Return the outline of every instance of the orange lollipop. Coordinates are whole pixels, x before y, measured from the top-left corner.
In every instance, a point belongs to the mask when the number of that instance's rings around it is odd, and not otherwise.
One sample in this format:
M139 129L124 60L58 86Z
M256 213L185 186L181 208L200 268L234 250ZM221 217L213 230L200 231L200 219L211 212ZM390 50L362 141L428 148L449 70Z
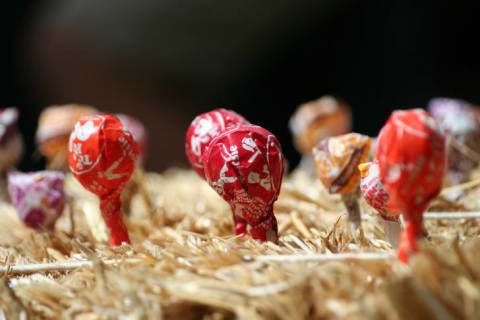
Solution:
M75 124L82 116L97 113L96 109L90 106L74 104L51 106L42 111L39 118L36 134L36 141L40 151L46 158L51 168L59 169L67 166L67 147L70 134Z
M315 100L300 105L290 119L289 124L290 130L293 136L296 149L303 155L300 165L303 169L313 173L314 166L312 156L312 148L320 141L328 137L345 134L351 131L351 112L349 106L342 101L327 95Z
M360 210L358 200L360 196L359 189L360 173L357 168L359 164L366 161L371 144L370 137L356 133L351 133L345 135L323 139L318 145L313 148L313 153L316 165L317 176L328 190L331 194L340 194L347 210L349 216L350 226L353 236L361 222Z

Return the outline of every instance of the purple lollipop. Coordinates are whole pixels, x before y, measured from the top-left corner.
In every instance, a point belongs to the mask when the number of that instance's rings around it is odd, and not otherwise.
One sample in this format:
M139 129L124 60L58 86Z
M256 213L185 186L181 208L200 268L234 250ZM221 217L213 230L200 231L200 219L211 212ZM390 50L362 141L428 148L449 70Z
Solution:
M471 104L462 100L447 98L434 98L429 101L428 106L428 111L438 122L447 135L448 155L448 165L447 178L452 185L458 184L467 181L469 177L469 172L478 165L478 154L480 154L480 122ZM461 194L451 194L453 200Z
M56 221L62 213L66 201L63 189L64 181L64 176L63 172L57 171L39 171L30 173L16 172L12 172L8 174L8 188L13 204L17 211L18 216L28 227L39 230L45 229L52 231Z

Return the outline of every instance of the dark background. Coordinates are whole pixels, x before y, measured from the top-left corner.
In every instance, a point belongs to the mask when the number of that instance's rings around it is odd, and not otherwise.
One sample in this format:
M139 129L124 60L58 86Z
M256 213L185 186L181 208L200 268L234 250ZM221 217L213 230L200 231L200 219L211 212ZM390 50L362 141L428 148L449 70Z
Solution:
M26 141L27 151L20 166L22 170L41 169L44 164L34 152L34 135L38 113L48 105L75 102L93 105L104 111L129 113L141 119L149 129L151 154L148 169L161 170L172 165L186 165L183 147L186 128L196 114L218 107L231 108L241 113L252 122L263 126L277 135L290 162L295 165L299 158L292 145L287 123L296 106L325 94L333 94L349 102L353 110L355 132L376 135L392 110L399 108L423 107L432 96L444 96L461 98L474 103L480 103L480 65L476 44L478 40L478 9L472 4L457 2L451 5L433 1L316 1L311 3L299 1L191 1L86 1L19 1L2 11L0 99L1 107L18 106L21 112L20 126Z

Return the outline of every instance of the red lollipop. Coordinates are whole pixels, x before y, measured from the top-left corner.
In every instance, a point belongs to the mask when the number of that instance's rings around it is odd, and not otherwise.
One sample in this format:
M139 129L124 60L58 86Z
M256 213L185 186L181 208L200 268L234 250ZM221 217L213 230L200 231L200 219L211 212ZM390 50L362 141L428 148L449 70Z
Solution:
M230 204L234 218L236 235L245 234L249 232L253 239L278 242L277 227L277 222L273 212L273 203L277 200L285 167L284 159L280 144L273 134L259 126L249 125L244 125L237 127L229 128L221 132L212 140L203 156L206 179L210 186Z
M73 174L86 189L96 194L100 199L100 209L107 226L110 230L110 245L115 246L120 245L124 242L130 243L128 232L122 218L120 195L134 170L136 158L138 154L138 148L132 137L131 133L127 130L117 117L110 115L90 115L80 118L70 136L68 163Z
M402 231L398 253L398 259L407 263L410 253L419 251L416 242L421 237L423 213L427 208L429 204L440 192L446 164L445 138L435 119L422 109L401 111L394 111L379 134L376 151L376 155L379 162L381 181L390 195L390 201L396 211L402 212L405 222L405 229Z
M186 138L186 143L185 147L187 156L193 169L205 180L204 165L202 160L202 156L205 150L214 137L221 131L227 128L250 124L245 118L233 111L224 109L216 109L209 112L201 114L194 119L187 131Z

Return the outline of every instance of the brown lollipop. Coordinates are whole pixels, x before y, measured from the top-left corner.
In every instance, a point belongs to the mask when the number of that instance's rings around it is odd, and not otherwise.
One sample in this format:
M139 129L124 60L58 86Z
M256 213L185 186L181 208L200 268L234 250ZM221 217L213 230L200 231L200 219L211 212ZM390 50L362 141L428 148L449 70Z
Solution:
M76 122L85 115L94 114L98 112L95 108L86 105L72 104L66 105L57 105L48 107L42 112L40 116L36 133L36 142L40 151L46 158L48 163L48 167L54 169L66 169L68 156L67 149L70 134Z
M324 138L345 134L351 131L351 112L349 107L346 103L331 96L325 95L316 100L300 105L290 119L289 126L294 139L295 148L303 155L300 166L304 169L313 173L313 169L312 148Z
M358 202L360 195L359 187L360 177L360 173L358 169L358 165L367 159L371 143L370 137L356 133L351 133L344 135L335 137L327 138L323 140L313 148L313 153L316 165L317 176L328 190L332 194L340 194L348 213L351 231L354 236L361 222L360 210Z

